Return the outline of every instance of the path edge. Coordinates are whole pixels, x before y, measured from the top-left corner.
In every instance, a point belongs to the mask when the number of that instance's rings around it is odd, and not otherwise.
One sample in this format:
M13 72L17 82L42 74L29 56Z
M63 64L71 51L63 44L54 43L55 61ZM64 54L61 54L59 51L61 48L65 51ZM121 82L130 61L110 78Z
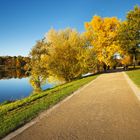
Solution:
M90 82L84 85L77 90L72 93L65 98L63 99L59 102L54 105L50 108L46 110L45 110L42 112L35 118L21 127L14 131L8 134L8 135L1 139L2 140L10 140L23 132L27 129L29 128L38 122L46 116L50 115L50 114L53 110L57 108L62 104L73 97L75 95L79 93L94 82L102 75L98 75L97 77Z
M124 71L123 73L125 78L130 87L136 96L139 101L140 101L140 89L129 77Z

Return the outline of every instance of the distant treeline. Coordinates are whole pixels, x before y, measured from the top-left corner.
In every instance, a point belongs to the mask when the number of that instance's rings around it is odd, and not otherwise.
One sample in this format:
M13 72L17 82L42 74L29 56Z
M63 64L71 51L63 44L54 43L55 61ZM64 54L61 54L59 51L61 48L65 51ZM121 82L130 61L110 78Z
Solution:
M29 69L30 59L29 57L17 56L12 56L14 57L10 56L0 56L0 68L21 68L27 70Z

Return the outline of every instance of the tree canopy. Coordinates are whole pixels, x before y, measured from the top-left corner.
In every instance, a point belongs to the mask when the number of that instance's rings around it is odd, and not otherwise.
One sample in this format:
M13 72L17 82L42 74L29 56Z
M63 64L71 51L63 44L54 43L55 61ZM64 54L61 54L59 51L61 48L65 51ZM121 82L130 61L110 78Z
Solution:
M116 17L106 18L102 18L99 16L94 16L90 22L85 23L86 32L85 33L88 38L90 43L93 48L93 50L96 54L97 58L99 62L100 63L104 64L108 66L111 66L113 61L113 57L116 52L121 53L121 49L119 45L116 45L116 41L117 31L120 26L120 22Z
M133 56L133 63L135 67L136 61L136 56L140 54L140 7L136 6L135 6L133 10L132 10L127 13L126 20L122 22L120 27L118 31L118 43L124 51L128 53L129 55Z
M132 64L132 59L135 66L135 61L137 56L140 52L140 7L136 6L134 9L128 12L127 17L125 21L121 21L114 17L107 17L103 18L99 16L94 16L90 21L85 23L85 32L81 33L78 32L74 29L66 28L68 29L60 30L56 31L55 29L51 29L44 38L36 43L32 50L30 54L31 58L31 63L32 67L31 74L32 75L30 81L35 88L36 89L40 89L41 84L49 77L54 77L62 81L68 82L75 79L80 77L84 74L89 72L93 73L103 69L103 67L105 71L107 66L112 68L117 66L117 64L125 66ZM133 54L133 59L131 58Z

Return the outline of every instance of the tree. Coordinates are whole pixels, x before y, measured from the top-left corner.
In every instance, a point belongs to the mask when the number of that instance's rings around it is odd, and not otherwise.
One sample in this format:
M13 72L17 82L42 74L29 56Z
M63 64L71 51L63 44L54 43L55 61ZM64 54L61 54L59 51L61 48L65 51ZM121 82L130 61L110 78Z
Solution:
M118 31L118 42L123 50L127 52L128 52L128 54L133 56L133 64L135 69L136 61L136 57L140 52L140 7L136 6L135 7L133 10L129 11L126 17L126 21L123 22L120 27Z
M94 16L92 20L89 22L85 23L85 27L86 31L85 33L88 38L89 41L92 47L94 52L95 52L98 62L99 63L104 65L104 69L106 70L106 66L111 66L113 62L113 57L116 52L121 52L119 45L116 45L116 41L117 31L120 25L120 21L116 18L115 17L109 18L102 18L98 16Z
M124 68L129 67L127 66L131 64L131 60L129 55L124 55L123 59L121 60L121 64L125 65L124 66Z
M45 84L46 80L48 76L48 71L46 65L47 62L43 60L44 55L47 55L47 45L44 41L44 39L43 39L39 41L38 40L35 46L33 48L30 53L31 61L31 67L30 65L31 69L30 74L31 74L30 79L30 83L32 86L34 90L34 93L37 93L42 90L41 87L42 84Z
M48 50L48 55L43 58L47 60L50 75L58 76L56 77L61 80L70 81L76 78L81 76L85 71L87 69L86 60L85 60L87 52L86 41L84 35L79 34L77 31L71 29L67 29L58 31L56 31L53 29L51 29L48 33L46 37L46 41L47 41L49 45Z

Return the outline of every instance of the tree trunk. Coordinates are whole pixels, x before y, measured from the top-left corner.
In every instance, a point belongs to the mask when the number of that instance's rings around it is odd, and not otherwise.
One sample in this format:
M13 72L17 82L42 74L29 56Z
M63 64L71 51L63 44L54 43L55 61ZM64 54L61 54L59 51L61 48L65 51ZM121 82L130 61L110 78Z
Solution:
M107 66L107 70L110 70L110 66Z
M101 65L97 64L97 73L101 72L100 71L100 66Z
M104 72L106 72L107 68L106 64L104 64L103 69L104 67Z
M136 54L134 52L133 57L133 67L135 70L136 60Z
M35 82L34 91L32 92L36 93L42 91L41 87L41 83L38 75L38 80Z

